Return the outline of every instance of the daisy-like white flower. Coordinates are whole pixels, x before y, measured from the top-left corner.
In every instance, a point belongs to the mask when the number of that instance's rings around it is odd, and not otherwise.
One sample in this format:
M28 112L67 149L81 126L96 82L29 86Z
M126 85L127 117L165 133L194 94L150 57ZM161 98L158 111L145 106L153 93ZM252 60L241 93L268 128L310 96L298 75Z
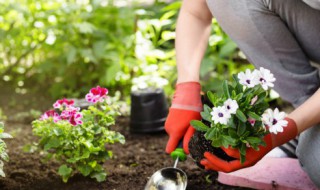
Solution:
M229 119L231 116L229 112L228 112L224 106L218 106L220 107L216 107L212 108L212 113L211 111L212 119L216 125L218 123L226 125L227 124Z
M279 112L278 108L277 107L274 111L270 109L267 109L262 116L262 122L266 125L268 126L270 132L276 134L279 132L283 132L283 128L287 126L288 122L289 121L284 120L286 116L285 112Z
M268 90L269 87L274 87L273 81L274 82L277 80L273 77L275 76L269 71L271 70L266 69L262 67L261 67L258 73L258 78L259 82L264 90Z
M230 99L228 99L224 102L224 106L228 113L233 114L235 114L238 108L239 108L238 104L236 100L233 100L229 98Z
M237 74L239 81L239 83L247 87L251 88L258 84L259 84L258 75L258 71L256 70L255 69L252 73L251 70L247 69L245 72L241 72Z

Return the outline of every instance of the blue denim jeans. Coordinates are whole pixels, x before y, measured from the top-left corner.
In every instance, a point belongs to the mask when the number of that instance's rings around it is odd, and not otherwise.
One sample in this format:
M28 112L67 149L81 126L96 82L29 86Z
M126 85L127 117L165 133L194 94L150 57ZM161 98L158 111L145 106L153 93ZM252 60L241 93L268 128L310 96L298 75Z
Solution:
M320 10L313 8L301 0L207 0L208 7L222 28L237 44L241 50L247 57L249 61L257 67L263 67L268 69L276 76L275 89L283 99L293 104L295 107L300 105L314 93L320 87L319 71L318 67L320 63ZM296 153L303 168L309 175L315 184L320 188L320 126L315 126L305 131L299 135L299 141ZM306 0L306 2L316 2L319 0Z

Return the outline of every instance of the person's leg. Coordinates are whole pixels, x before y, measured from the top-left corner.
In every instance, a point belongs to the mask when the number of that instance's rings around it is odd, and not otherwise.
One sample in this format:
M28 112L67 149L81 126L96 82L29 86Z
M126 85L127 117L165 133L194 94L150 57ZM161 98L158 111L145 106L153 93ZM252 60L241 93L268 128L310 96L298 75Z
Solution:
M320 31L320 11L311 8L300 0L276 0L272 1L256 0L207 0L208 5L213 15L217 20L222 29L234 40L250 61L257 67L264 67L270 70L276 76L275 89L283 99L288 101L297 106L302 102L298 99L306 99L303 97L308 97L313 94L320 84L319 79L318 70L310 65L309 58L316 62L320 62L320 39L319 35Z
M319 72L315 67L311 66L309 60L320 63L320 11L312 8L300 0L207 0L208 5L213 15L223 29L238 45L240 49L244 52L251 63L258 67L263 67L269 69L276 76L275 89L282 98L297 106L301 104L320 87ZM301 134L298 147L298 153L299 159L306 171L313 180L316 185L320 187L320 148L320 129L314 127Z

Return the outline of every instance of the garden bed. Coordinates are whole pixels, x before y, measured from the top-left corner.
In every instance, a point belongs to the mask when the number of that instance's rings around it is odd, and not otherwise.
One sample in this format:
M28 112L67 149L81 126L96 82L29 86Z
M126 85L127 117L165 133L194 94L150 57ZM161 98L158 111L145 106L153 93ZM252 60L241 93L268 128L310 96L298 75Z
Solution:
M129 116L124 116L117 118L116 124L112 129L120 132L126 137L126 143L123 145L118 143L110 147L114 154L114 159L108 161L104 164L108 174L105 182L99 183L92 179L77 175L71 177L67 183L64 183L57 172L59 165L53 161L43 162L42 156L35 152L28 152L24 151L26 145L30 145L38 139L32 133L32 128L31 123L33 119L32 113L28 108L44 111L51 107L53 101L42 96L28 95L16 95L11 88L0 85L2 90L0 94L0 108L2 108L7 118L5 122L5 132L10 133L14 138L5 140L8 147L8 153L10 158L10 162L5 162L4 169L6 176L5 178L0 177L0 189L5 190L106 190L142 190L147 182L149 177L159 169L173 166L174 162L169 155L164 152L168 137L165 132L161 132L153 134L134 134L130 133L129 121ZM223 190L227 189L236 190L244 190L249 188L233 187L221 184L217 182L217 173L213 171L208 172L195 165L190 157L184 162L179 162L178 167L185 171L188 176L188 190L209 190L218 189Z
M6 178L0 178L0 189L5 190L67 190L71 189L84 190L99 190L104 189L113 190L141 190L144 186L151 175L157 170L164 167L170 167L174 164L170 156L164 153L165 146L168 136L163 132L155 134L131 134L129 131L129 117L119 117L115 129L125 135L126 141L125 145L117 144L112 147L114 154L114 159L110 160L105 163L105 167L109 173L105 182L99 183L92 179L77 175L71 178L67 183L63 183L60 176L57 173L58 164L51 161L43 164L42 157L36 153L24 152L22 147L35 141L37 139L32 134L30 121L26 120L22 121L7 121L5 124L6 131L12 134L15 138L6 140L9 152L10 162L5 164L4 170L7 176ZM192 162L191 157L185 162L180 162L178 166L188 174L188 185L187 189L193 190L202 189L246 189L227 186L220 184L216 181L217 176L217 172L207 172L199 168Z

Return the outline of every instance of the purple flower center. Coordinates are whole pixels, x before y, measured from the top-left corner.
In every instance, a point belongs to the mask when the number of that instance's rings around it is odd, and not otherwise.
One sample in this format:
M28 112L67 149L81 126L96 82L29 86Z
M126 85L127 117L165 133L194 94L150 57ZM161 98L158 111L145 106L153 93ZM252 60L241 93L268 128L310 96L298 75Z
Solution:
M260 78L260 82L265 82L267 81L263 78Z
M230 110L232 108L228 105L227 104L227 109Z
M277 124L278 121L275 119L273 119L272 123L273 125Z
M218 113L219 118L220 117L223 117L223 113Z
M251 81L248 79L246 81L247 84L250 84Z

